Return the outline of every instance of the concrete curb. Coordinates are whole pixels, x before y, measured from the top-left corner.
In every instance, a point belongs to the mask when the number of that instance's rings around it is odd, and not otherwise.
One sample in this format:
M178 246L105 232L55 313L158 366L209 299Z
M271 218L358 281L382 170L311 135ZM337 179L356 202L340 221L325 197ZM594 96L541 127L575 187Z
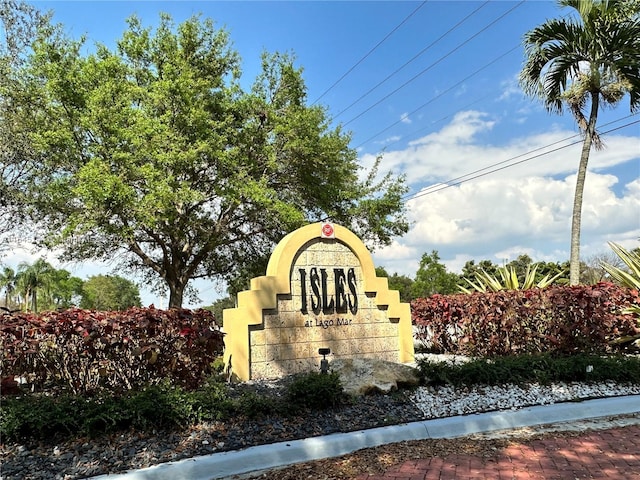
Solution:
M276 468L298 463L343 455L362 449L409 440L417 440L460 437L473 434L555 423L568 422L628 414L640 413L640 395L623 396L529 407L516 410L501 411L442 418L353 432L344 433L251 447L246 449L219 453L156 465L148 468L116 474L103 475L91 478L99 480L213 480Z

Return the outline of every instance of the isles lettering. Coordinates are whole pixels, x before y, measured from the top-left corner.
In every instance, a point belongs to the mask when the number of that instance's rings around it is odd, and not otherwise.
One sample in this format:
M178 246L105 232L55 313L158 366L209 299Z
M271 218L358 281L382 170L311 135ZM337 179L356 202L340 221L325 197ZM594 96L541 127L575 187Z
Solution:
M328 273L326 268L320 268L312 267L309 272L308 277L306 269L299 269L301 286L302 306L300 310L303 314L307 314L310 305L312 313L318 315L321 311L325 314L342 314L348 311L355 315L358 309L357 287L355 269L350 267L346 273L343 268L333 268L333 280L335 287L335 295L329 295L328 286L330 273ZM310 290L306 289L309 284Z

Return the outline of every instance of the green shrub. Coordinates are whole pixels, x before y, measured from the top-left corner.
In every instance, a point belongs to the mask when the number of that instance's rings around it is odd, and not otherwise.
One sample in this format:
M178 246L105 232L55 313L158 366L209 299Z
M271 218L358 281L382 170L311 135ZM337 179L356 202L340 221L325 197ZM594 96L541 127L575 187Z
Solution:
M193 401L193 409L194 421L212 421L225 419L234 413L234 403L228 395L228 389L226 384L214 378L210 378L197 390L191 393L191 397Z
M187 425L195 417L193 396L177 386L173 386L167 379L160 384L150 386L139 392L135 392L126 396L124 401L126 409L130 412L132 425L138 428L145 429L162 428Z
M282 401L266 396L258 394L254 392L245 392L235 401L236 409L238 413L252 419L258 418L264 416L279 414L286 414L287 410Z
M62 395L57 397L37 395L33 396L3 398L0 410L0 438L19 440L24 439L64 438L80 434L92 433L86 429L97 423L95 413L104 407L94 401L69 395Z
M435 385L451 384L460 385L487 384L485 385L534 383L547 384L553 382L572 382L576 381L597 382L608 381L640 383L640 358L632 356L602 356L583 354L567 356L554 356L550 354L539 354L504 357L496 357L484 359L475 359L468 362L449 363L445 362L435 362L425 359L418 361L418 367L424 382Z
M188 391L165 380L159 384L145 387L139 391L130 391L123 395L115 395L103 394L92 397L86 397L68 395L52 396L38 394L3 398L0 408L0 436L16 440L23 439L67 438L82 435L95 435L120 431L133 427L143 430L158 430L191 425L201 421L226 419L233 413L233 402L228 398L226 385L213 381L208 382L195 392Z
M288 386L287 397L293 406L304 409L321 409L335 406L340 402L344 394L343 388L338 374L334 373L324 374L316 372L312 372L298 377Z

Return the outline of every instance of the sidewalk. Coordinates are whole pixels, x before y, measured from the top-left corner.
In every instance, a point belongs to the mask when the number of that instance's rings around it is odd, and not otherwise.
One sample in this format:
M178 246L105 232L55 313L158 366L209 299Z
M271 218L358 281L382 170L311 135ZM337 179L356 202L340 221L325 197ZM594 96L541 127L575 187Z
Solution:
M514 444L499 452L494 458L484 459L471 455L453 455L408 461L389 469L382 475L360 475L355 480L476 480L531 479L550 480L605 479L640 479L640 424L600 431L589 431L575 437L557 437L531 441L524 444Z
M610 432L605 445L598 438L603 432L587 433L585 443L567 444L570 439L560 437L554 440L557 444L543 444L523 447L527 451L507 450L496 457L496 465L482 464L474 457L457 456L444 459L433 458L406 463L391 469L383 477L363 476L358 480L419 480L436 478L444 480L457 479L514 479L537 478L565 480L580 478L608 478L600 473L610 471L612 463L618 470L612 478L639 479L638 456L640 449L640 423L636 414L640 414L640 395L625 396L531 407L527 408L429 420L408 424L383 427L367 430L251 447L244 450L225 452L158 465L137 471L92 477L96 479L133 480L205 480L222 479L249 473L255 474L287 465L343 455L361 449L410 440L422 440L432 438L452 438L494 432L504 432L511 429L568 422L574 422L578 430L585 430L581 422L619 415L633 415L635 430L624 430L624 436L617 437ZM588 474L573 475L572 470L543 471L552 464L574 469L593 455L595 459ZM631 450L610 450L618 443ZM504 470L504 475L496 473L494 466ZM636 465L632 470L627 470L629 465ZM489 468L485 473L478 469Z

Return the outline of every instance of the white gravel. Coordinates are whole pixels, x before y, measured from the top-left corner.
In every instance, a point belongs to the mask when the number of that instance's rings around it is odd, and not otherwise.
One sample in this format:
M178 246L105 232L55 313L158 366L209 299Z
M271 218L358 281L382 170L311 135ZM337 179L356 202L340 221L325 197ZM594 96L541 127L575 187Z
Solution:
M637 394L640 394L640 385L607 382L594 384L576 383L555 383L547 385L533 384L522 386L512 385L465 387L453 387L449 386L435 387L420 387L414 393L411 399L414 403L424 414L426 418L436 418L482 412L523 408L527 406L553 404L559 402Z

